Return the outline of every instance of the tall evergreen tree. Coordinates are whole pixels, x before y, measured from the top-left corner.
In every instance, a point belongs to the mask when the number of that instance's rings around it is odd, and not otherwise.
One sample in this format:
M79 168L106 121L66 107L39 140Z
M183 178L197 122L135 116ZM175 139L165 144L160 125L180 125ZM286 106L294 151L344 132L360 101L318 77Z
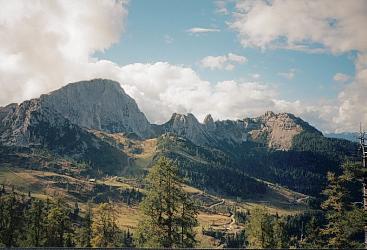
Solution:
M18 246L18 239L20 236L22 231L24 219L23 221L23 207L13 192L12 194L6 196L0 197L0 242L7 247L11 247Z
M26 215L27 226L26 239L26 246L40 247L44 245L46 236L45 231L46 233L46 223L45 219L47 215L47 211L46 211L44 202L41 200L35 200L34 202L33 200L31 207L27 210Z
M251 212L250 218L246 226L245 230L249 248L265 248L266 244L265 233L265 223L267 214L266 213L265 209L261 208L257 208L252 211Z
M82 221L82 225L81 228L78 229L77 238L78 247L91 247L92 233L92 224L93 220L92 209L90 205L91 204L88 204L88 208L84 217Z
M366 215L362 209L352 204L350 200L351 194L348 188L353 180L358 179L360 174L364 171L357 168L355 164L347 163L343 165L343 175L337 176L333 173L328 173L328 178L329 184L322 193L327 197L320 207L325 210L327 222L326 226L321 229L321 234L325 237L327 246L335 248L342 248L359 247L363 246L356 238L363 233L363 228L366 221Z
M47 218L47 236L46 245L54 247L61 247L66 246L65 236L71 233L72 229L70 219L70 209L67 208L65 203L59 199L51 207L48 213Z
M285 239L286 234L284 228L284 224L282 220L276 216L269 215L264 208L255 208L251 213L249 221L246 224L245 231L249 248L283 248L287 247L286 237Z
M120 231L116 223L116 211L112 204L108 203L103 203L98 206L94 214L92 226L92 233L93 237L91 241L93 247L116 247L120 245L119 239Z
M317 220L315 216L312 216L309 222L306 224L305 229L305 239L301 243L302 247L307 248L321 248L323 245L321 232L320 234L320 228L318 224Z
M197 209L195 205L188 195L184 193L182 186L182 181L178 174L178 168L173 162L163 156L151 169L146 179L147 183L147 193L140 207L142 215L138 228L138 242L141 246L150 247L193 247L196 243L194 227L197 225Z

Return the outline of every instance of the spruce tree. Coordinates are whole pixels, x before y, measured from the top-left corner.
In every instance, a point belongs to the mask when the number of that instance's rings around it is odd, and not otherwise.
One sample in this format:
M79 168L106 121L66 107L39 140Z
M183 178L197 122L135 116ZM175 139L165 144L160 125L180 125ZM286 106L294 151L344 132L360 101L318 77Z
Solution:
M72 232L72 227L70 220L70 209L67 208L65 203L62 200L58 199L51 207L48 213L47 218L47 235L46 246L55 247L61 247L65 246L66 241L65 240L67 235Z
M23 209L22 205L16 197L14 193L10 194L11 195L4 196L0 198L0 242L7 247L11 247L18 246L18 240L22 233L23 225L24 222L23 217Z
M328 173L328 179L329 183L323 192L326 197L325 201L321 204L322 209L324 209L326 214L327 223L325 227L321 229L321 233L325 238L327 247L340 248L362 247L363 240L358 240L358 235L363 235L363 230L366 220L366 215L363 210L363 209L351 203L350 199L351 195L349 188L351 182L357 180L361 180L365 170L362 170L354 164L346 162L343 167L343 174L339 176L333 173Z
M303 248L321 248L322 246L322 237L320 232L320 228L318 224L317 220L315 216L312 216L310 220L306 225L305 230L305 238L303 242L301 242Z
M251 212L250 218L246 226L245 230L249 248L264 248L266 247L265 224L267 214L264 208L257 208L252 211Z
M88 204L88 208L84 217L82 221L82 227L78 229L77 240L78 246L81 247L91 247L92 233L92 221L93 217L92 213L92 209L90 205L91 204Z
M108 203L103 203L98 206L94 214L92 226L92 233L93 237L91 241L93 247L116 247L120 245L119 239L120 231L116 223L116 211L112 204Z
M45 205L43 201L41 200L36 200L34 201L33 201L31 206L29 210L27 210L26 215L27 226L26 239L27 246L38 247L40 247L44 245L46 237L46 223L45 219L47 215L47 211L45 209Z
M182 184L182 180L179 176L177 166L169 159L162 157L158 161L151 169L146 179L147 185L147 192L145 197L141 204L140 208L142 215L138 227L138 245L146 247L164 247L168 248L177 247L194 247L196 243L195 235L196 235L194 228L197 224L197 208L188 195L183 191Z

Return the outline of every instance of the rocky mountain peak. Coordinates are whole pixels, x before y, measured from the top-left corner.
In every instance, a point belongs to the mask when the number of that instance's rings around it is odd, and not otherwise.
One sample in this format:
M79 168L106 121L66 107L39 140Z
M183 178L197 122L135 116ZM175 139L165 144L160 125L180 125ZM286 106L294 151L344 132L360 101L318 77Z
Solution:
M162 125L164 132L172 132L180 136L185 137L193 142L198 145L206 145L210 144L210 140L203 124L201 124L193 114L189 113L185 115L183 114L174 113L171 118L168 122Z
M71 83L64 87L46 95L42 95L40 99L45 105L58 112L67 119L73 123L81 127L109 132L122 132L133 133L142 138L152 137L153 133L150 124L143 113L139 109L134 99L127 95L121 87L119 83L111 80L101 79L94 79L94 80Z
M270 111L268 111L257 119L259 122L258 128L251 130L250 133L252 139L266 144L271 148L286 150L291 148L294 137L301 133L301 132L306 131L321 134L320 132L306 122L292 114L286 113L280 113L276 114Z
M205 118L203 122L205 127L206 127L206 129L210 131L214 130L216 126L214 120L211 115L212 114L208 114Z
M212 118L211 114L207 114L209 115L205 115L207 116L205 117L203 123L204 121L204 124L208 125L209 124L213 124L214 122L213 118Z

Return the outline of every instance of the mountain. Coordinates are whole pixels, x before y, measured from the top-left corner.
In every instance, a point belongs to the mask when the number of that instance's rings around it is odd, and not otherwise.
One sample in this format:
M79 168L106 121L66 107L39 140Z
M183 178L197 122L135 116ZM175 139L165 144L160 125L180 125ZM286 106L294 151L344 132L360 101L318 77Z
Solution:
M275 114L270 111L257 118L246 118L234 121L232 120L214 121L210 114L205 117L203 125L191 114L184 115L175 113L168 122L162 125L161 132L171 132L187 138L197 145L206 146L212 146L221 148L224 145L231 145L240 144L247 141L251 141L263 144L270 148L284 150L288 150L292 148L293 139L299 134L305 131L321 135L321 132L311 126L307 123L291 114L285 113Z
M332 138L342 139L354 142L359 142L359 138L360 134L356 132L343 132L341 133L327 133L326 132L325 137Z
M72 123L60 114L46 105L39 99L35 99L18 104L12 104L0 109L0 147L11 147L16 149L21 148L38 148L50 150L56 155L62 155L70 157L76 160L90 163L93 172L98 169L106 173L116 173L123 169L127 164L127 156L122 152L105 142L86 130Z
M153 137L153 132L151 126L144 114L140 111L134 99L127 95L121 87L119 83L114 81L103 79L95 79L90 81L84 81L70 84L47 95L42 95L39 100L46 106L58 112L72 123L84 128L99 130L114 133L124 132L125 133L133 133L142 138Z

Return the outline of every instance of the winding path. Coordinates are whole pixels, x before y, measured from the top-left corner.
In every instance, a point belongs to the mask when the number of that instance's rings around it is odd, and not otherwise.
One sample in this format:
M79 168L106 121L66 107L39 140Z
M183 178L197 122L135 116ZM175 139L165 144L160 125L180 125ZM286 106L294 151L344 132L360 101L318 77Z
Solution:
M213 204L209 206L208 207L208 208L212 208L216 206L224 204L225 200L223 198L221 201Z
M231 230L236 223L235 218L235 214L231 212L229 212L229 216L227 217L230 217L231 220L232 221L223 225L229 225L225 228L227 228L227 230ZM208 207L209 208L213 208L213 207L221 205L225 203L225 201L223 198L221 201L213 204Z

